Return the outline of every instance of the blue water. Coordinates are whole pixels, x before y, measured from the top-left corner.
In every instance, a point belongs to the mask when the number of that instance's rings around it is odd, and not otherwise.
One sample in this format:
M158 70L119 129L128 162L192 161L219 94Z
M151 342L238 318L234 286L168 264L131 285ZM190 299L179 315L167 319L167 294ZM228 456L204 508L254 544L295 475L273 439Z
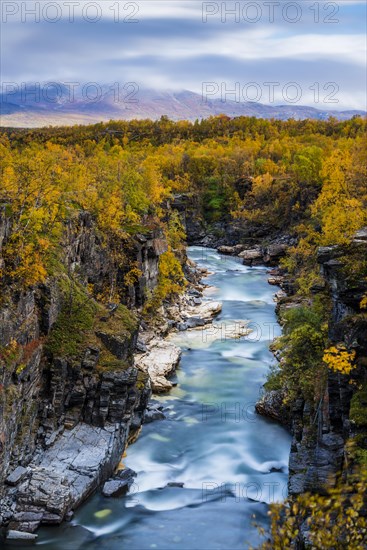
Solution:
M271 339L281 332L274 313L273 288L267 284L266 269L259 267L250 268L242 265L239 259L220 255L214 250L191 246L188 251L190 258L213 273L204 281L214 287L205 291L206 298L223 301L223 310L216 320L215 338L208 338L204 331L178 333L170 338L184 350L176 376L178 384L169 394L158 398L166 409L167 419L144 425L138 440L128 448L124 463L138 473L135 484L127 497L108 499L98 493L76 512L73 522L56 528L42 528L36 545L48 550L106 549L111 550L234 550L255 547L261 542L255 523L267 527L268 502L281 501L286 495L287 476L290 436L282 427L255 414L254 408L272 358L268 348ZM230 338L235 322L248 320L252 332L238 339ZM184 487L166 487L169 482L182 482ZM94 513L105 510L105 517L97 518Z

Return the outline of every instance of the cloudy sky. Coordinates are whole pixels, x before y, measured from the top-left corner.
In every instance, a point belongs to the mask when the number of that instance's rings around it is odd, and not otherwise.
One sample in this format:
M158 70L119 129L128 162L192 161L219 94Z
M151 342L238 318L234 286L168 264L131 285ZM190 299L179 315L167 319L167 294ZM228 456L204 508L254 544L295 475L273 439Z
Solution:
M186 0L138 0L131 2L116 0L70 0L10 1L2 0L1 79L3 84L36 81L119 83L135 82L140 88L173 89L187 89L201 93L204 83L205 90L215 90L218 94L235 89L237 94L228 98L280 103L294 102L336 109L355 108L366 109L366 4L364 0L338 0L334 2L318 0L265 0L233 2L206 2Z

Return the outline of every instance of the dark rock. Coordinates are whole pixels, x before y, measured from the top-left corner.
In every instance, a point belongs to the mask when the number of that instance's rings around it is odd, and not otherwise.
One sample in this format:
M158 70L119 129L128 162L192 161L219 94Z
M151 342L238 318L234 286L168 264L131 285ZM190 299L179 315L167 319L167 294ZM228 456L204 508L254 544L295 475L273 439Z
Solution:
M19 512L15 514L14 515L14 520L20 522L39 522L41 521L43 516L43 512L34 512L30 511L28 512Z
M102 489L102 494L106 497L119 497L126 494L128 490L129 486L128 487L128 482L123 480L114 479L106 482L105 483Z
M288 249L288 245L286 244L272 244L267 247L265 251L264 258L265 263L270 263L268 264L274 265L278 264L280 259L285 256Z
M184 325L185 324L187 328L195 328L199 326L204 326L205 324L205 320L199 317L190 317L185 321Z
M105 483L102 490L102 494L107 497L118 497L123 495L127 493L134 481L134 477L136 476L136 472L128 468L120 470L110 479Z
M192 288L188 290L188 294L196 297L200 297L202 294L201 292L194 288Z
M127 360L131 358L134 350L136 346L137 338L137 332L132 339L130 335L122 334L114 334L99 331L96 334L101 340L108 350L116 357L121 360Z
M82 361L82 367L84 368L91 369L95 369L98 363L99 356L101 351L97 348L93 348L89 347L86 351L84 357Z
M283 390L271 390L273 391L266 392L262 398L256 403L255 408L256 412L261 415L275 420L284 425L290 427L291 423L291 419L289 407L284 404L284 399L286 395Z
M8 485L14 486L24 479L28 472L28 469L21 466L18 466L5 480Z
M165 416L163 412L157 409L150 409L145 411L144 416L144 422L145 424L150 423L157 420L161 420L165 419Z
M173 488L182 488L184 487L184 483L182 482L171 482L167 483L166 487Z
M64 519L68 522L72 520L74 515L74 512L71 510L67 512Z
M138 340L136 344L136 350L141 353L146 353L148 350L147 346L142 342Z
M129 484L132 484L134 479L137 475L137 473L131 469L129 468L125 468L121 470L120 470L115 474L114 478L116 478L120 480L124 480L129 482Z
M336 246L326 246L324 247L319 247L317 251L317 261L320 263L325 263L329 261L334 258L338 254L338 247ZM340 252L339 252L340 255L342 253Z

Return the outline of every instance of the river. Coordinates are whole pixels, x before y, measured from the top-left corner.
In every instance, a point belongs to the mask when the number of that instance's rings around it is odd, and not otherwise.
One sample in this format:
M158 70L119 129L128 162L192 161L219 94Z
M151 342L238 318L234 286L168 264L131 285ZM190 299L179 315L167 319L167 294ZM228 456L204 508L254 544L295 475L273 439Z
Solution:
M127 497L108 499L97 493L77 511L72 521L57 528L41 528L37 545L47 550L174 550L236 550L258 545L260 540L256 525L268 525L268 503L282 500L286 494L290 436L282 427L255 414L254 407L273 357L268 349L271 338L280 334L274 311L274 287L268 286L266 268L243 266L238 258L220 255L212 249L191 246L188 250L190 258L213 273L203 281L213 286L205 291L204 298L223 301L223 309L214 327L171 335L171 340L181 346L183 351L181 362L176 374L177 385L169 394L157 398L166 409L167 419L144 425L138 440L128 448L124 464L137 472L136 482ZM252 332L238 339L231 338L232 329L239 320L249 320ZM183 482L183 487L166 485Z

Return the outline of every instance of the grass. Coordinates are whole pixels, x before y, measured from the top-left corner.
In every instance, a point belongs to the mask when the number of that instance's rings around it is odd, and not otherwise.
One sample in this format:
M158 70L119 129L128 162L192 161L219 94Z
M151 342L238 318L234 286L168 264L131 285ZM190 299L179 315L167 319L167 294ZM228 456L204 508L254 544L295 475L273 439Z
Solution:
M129 366L126 361L119 360L107 349L95 334L99 332L131 338L132 333L138 328L138 322L135 316L123 305L119 304L115 311L111 312L104 306L98 303L86 293L83 287L75 283L63 279L60 286L63 294L63 306L57 320L52 329L46 345L46 350L53 355L79 359L87 346L100 348L100 356L98 369L113 370L125 368Z
M350 419L356 427L361 428L367 428L367 383L365 383L363 387L353 395L351 402L350 413Z

